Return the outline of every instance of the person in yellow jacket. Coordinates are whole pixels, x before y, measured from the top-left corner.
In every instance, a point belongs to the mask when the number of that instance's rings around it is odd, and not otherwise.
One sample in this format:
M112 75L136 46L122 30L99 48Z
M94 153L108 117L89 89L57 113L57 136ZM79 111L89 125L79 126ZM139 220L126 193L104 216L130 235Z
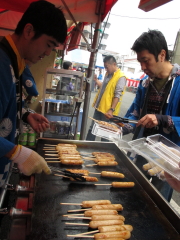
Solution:
M104 81L102 82L98 80L96 74L94 79L96 83L100 88L94 100L93 105L95 109L93 118L97 120L104 121L108 122L108 120L104 115L104 114L113 115L117 115L119 114L121 101L123 94L124 88L126 84L126 78L123 72L118 68L116 60L112 55L109 55L104 58L104 66L106 70L106 74L104 78ZM86 140L94 141L96 136L91 133L91 132L93 125L93 121L88 132ZM101 140L103 141L107 141L108 140L102 138Z

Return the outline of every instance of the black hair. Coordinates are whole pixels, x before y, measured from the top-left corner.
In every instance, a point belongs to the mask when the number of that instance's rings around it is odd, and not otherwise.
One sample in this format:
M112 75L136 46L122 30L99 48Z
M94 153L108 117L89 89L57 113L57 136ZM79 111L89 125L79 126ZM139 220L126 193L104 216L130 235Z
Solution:
M67 27L66 20L63 13L61 9L55 7L55 5L49 2L45 1L35 1L37 2L32 2L27 9L20 20L15 30L15 34L20 35L21 35L24 29L25 25L29 23L32 24L35 32L34 40L35 39L39 38L42 34L45 34L54 38L60 43L63 44L66 38L67 34Z
M112 64L113 63L117 64L115 57L111 55L107 55L109 56L106 56L103 60L104 63L108 62L108 63Z
M69 69L69 68L72 64L72 62L68 61L66 62L64 62L63 65L63 69Z
M139 38L137 38L133 45L131 49L137 53L138 53L144 50L148 50L149 52L155 56L156 61L158 61L158 55L160 54L161 50L165 50L166 52L166 58L165 56L166 61L169 61L170 58L168 50L167 43L164 36L160 31L156 30L149 30L148 32L144 32Z

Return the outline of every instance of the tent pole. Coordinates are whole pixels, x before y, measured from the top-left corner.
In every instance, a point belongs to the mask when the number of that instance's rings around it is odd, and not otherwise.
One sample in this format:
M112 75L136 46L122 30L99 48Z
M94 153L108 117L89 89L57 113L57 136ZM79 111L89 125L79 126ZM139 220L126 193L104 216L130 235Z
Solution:
M80 140L85 140L86 138L86 129L88 117L89 107L90 103L91 91L91 84L93 80L94 76L95 67L97 55L97 51L93 51L95 52L91 52L90 58L87 75L87 79L90 80L86 82L85 95L83 111L82 120L81 131L80 136ZM94 35L92 45L92 49L97 49L98 47L98 43L100 35L100 31L99 30L101 27L101 15L100 13L98 23L96 23Z

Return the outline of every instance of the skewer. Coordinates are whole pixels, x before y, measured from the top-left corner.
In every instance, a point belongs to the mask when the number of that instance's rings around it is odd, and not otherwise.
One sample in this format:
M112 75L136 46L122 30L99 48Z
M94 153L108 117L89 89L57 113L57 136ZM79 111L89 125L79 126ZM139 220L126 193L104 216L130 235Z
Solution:
M58 151L54 150L49 150L44 152L49 153L47 152L52 153L54 153L52 152L58 153Z
M79 209L69 210L66 212L77 212L82 211L91 210L93 208L87 208L83 209Z
M125 218L121 215L92 215L91 217L87 217L81 216L83 217L75 216L67 216L68 218L83 219L88 219L92 221L104 221L109 220L107 221L112 220L120 220L125 221Z
M98 182L98 179L96 177L86 176L80 176L78 179L78 176L74 178L73 176L68 178L72 181L87 182ZM57 174L53 174L56 176L58 176L62 177L64 176Z
M94 233L98 233L100 231L98 230L93 230L95 231L86 232L74 235L75 236L82 235L86 235Z
M111 226L102 226L98 227L98 230L90 231L91 232L86 232L78 234L75 235L88 235L88 234L100 232L101 233L107 232L122 231L126 230L131 232L133 231L133 227L130 225L115 225Z
M100 121L98 120L97 120L91 117L87 117L98 123Z
M67 237L74 237L83 238L87 238L87 236L86 236L79 234L80 235L76 234L78 235L67 235ZM96 238L92 235L88 235L88 239L89 238ZM125 239L120 239L123 240Z
M45 161L48 163L60 163L60 161ZM49 159L53 159L55 158L51 158Z
M79 234L73 235L67 235L67 237L71 237L86 238L94 238L96 240L105 239L110 240L117 239L115 240L120 240L129 239L131 236L131 232L127 230L122 230L124 231L116 231L110 232L96 233L93 235L87 235L89 236L81 234L77 235Z
M43 144L46 146L56 146L58 145L48 144Z
M93 184L95 185L99 185L108 186L109 185L115 188L129 188L134 187L135 183L133 182L113 182L110 184Z
M106 226L117 225L122 225L125 223L121 220L110 220L106 221L102 220L98 220L100 221L90 221L88 224L84 223L73 223L65 222L65 225L69 225L80 226L87 226L93 229L95 229L99 227L100 226L104 226L105 223Z
M107 200L90 200L88 201L82 201L82 203L59 203L62 205L79 205L85 208L89 208L95 205L104 205L111 204L111 201Z
M48 147L44 147L43 150L54 150L55 152L56 148Z
M120 204L109 204L105 205L97 205L91 206L93 207L89 209L85 209L86 210L114 210L121 211L123 210L123 206ZM83 211L84 209L77 209L73 210L68 210L68 212L72 212Z
M108 162L104 161L106 162L97 162L97 164L92 164L86 165L86 167L93 166L117 166L118 164L118 162L114 161L106 161Z
M81 165L85 162L84 161L77 159L79 160L72 160L68 159L70 160L66 159L62 159L58 161L45 161L49 163L55 162L60 163L61 163L65 165ZM45 160L54 159L60 159L58 158L45 158Z
M71 215L72 216L83 216L85 214L65 214L67 215L63 215L61 216L67 217Z
M47 156L60 156L57 154L44 154Z

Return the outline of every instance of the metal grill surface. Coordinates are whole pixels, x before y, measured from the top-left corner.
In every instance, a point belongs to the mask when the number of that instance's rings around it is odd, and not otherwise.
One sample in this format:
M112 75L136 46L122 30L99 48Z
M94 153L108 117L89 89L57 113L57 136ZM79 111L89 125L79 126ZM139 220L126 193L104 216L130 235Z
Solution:
M59 167L62 169L71 168L82 168L87 169L91 172L100 172L104 170L117 171L124 174L125 178L119 181L135 181L135 187L131 189L123 189L113 188L109 186L96 186L92 183L81 183L69 182L69 180L60 178L53 175L48 176L44 174L38 175L36 177L36 182L32 221L32 230L29 239L38 240L60 240L73 239L71 238L67 238L66 234L76 234L92 230L85 226L75 226L65 225L65 222L69 222L88 223L88 220L67 219L61 215L66 214L68 210L79 209L81 206L65 205L60 205L60 203L80 203L85 200L94 200L105 199L110 200L113 204L118 203L122 204L124 208L121 213L125 218L125 224L131 224L134 229L132 233L131 240L176 240L180 239L180 217L172 210L170 206L161 196L138 169L114 143L91 142L77 141L63 141L55 139L39 139L37 150L39 154L45 157L43 148L45 143L52 144L56 144L61 142L66 143L76 143L78 147L77 150L81 152L105 151L114 154L119 165L115 167L98 167L100 166L87 167L84 165L93 163L93 161L85 161L85 163L82 167L68 166L62 165L59 163L52 163L52 166ZM110 183L115 180L108 178L103 178L97 175L89 175L98 177L100 183ZM93 239L88 237L84 239ZM83 238L75 238L79 239Z

